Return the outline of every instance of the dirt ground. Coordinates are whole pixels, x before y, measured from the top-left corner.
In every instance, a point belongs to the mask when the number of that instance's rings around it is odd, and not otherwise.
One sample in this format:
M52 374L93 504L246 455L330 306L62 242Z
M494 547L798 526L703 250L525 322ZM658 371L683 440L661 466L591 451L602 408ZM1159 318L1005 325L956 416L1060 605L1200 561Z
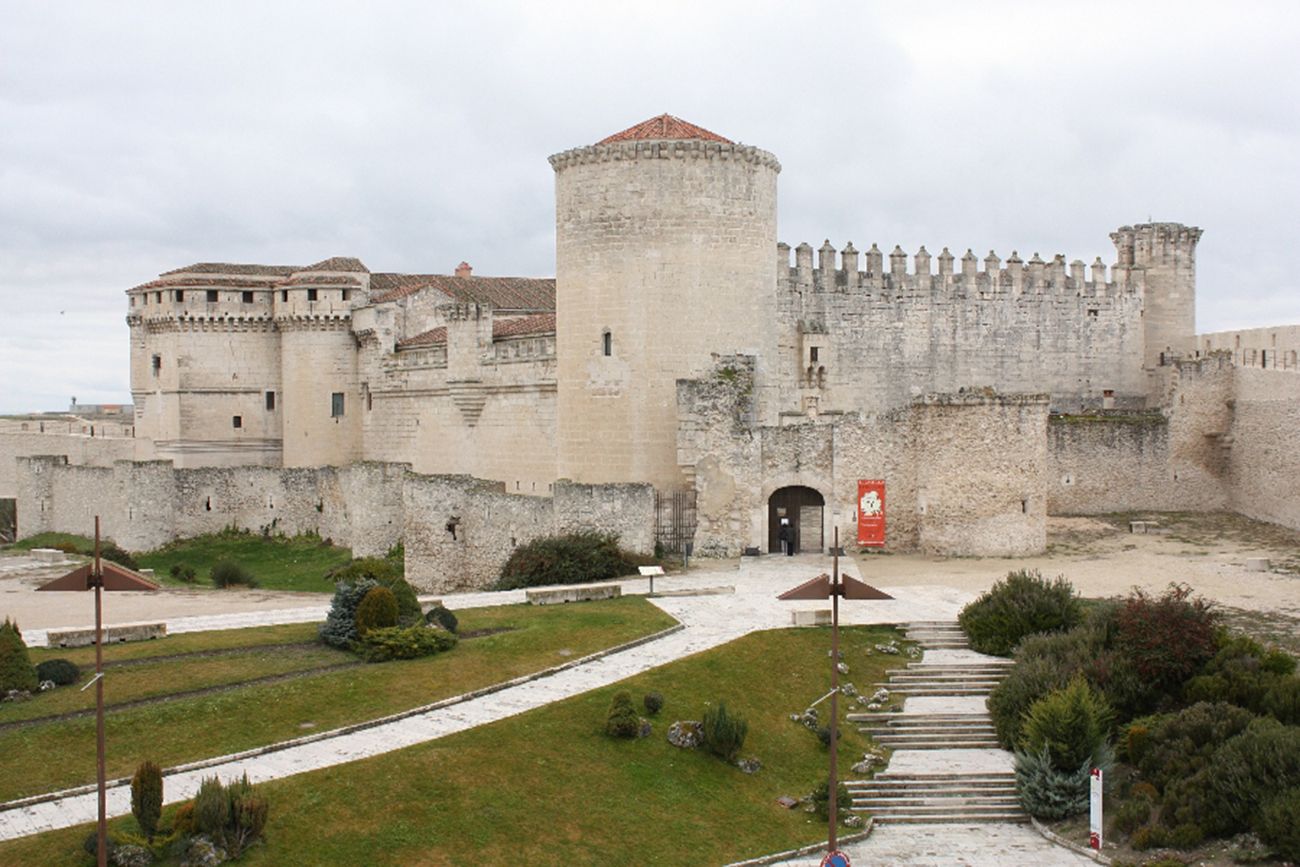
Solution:
M1064 576L1085 596L1123 595L1135 586L1159 593L1172 582L1189 584L1197 593L1217 602L1229 622L1300 653L1300 533L1228 513L1049 518L1047 551L1043 555L1018 559L929 557L915 554L869 553L854 554L866 581L884 586L945 585L979 593L1014 569L1037 569L1046 577ZM114 594L109 601L108 622L130 622L170 617L265 610L327 604L325 595L263 591L169 589L159 594ZM0 553L0 616L16 617L22 627L37 628L84 625L92 620L89 598L74 594L36 594L34 587L68 570L68 565L36 568L29 558ZM737 561L694 560L691 572L736 568ZM1147 534L1128 532L1128 520L1136 518L1158 521L1159 531ZM1272 562L1270 572L1247 571L1246 559L1265 556Z

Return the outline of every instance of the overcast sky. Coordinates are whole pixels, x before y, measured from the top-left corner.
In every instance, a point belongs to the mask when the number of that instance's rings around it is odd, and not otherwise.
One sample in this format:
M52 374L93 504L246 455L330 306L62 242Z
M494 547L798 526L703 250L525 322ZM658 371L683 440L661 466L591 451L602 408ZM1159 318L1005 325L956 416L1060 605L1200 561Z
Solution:
M1188 223L1206 230L1198 251L1198 331L1300 322L1300 218L1300 4L1292 2L957 2L909 3L619 2L336 3L0 2L0 412L64 409L74 394L80 402L129 402L124 289L196 260L304 265L334 255L358 256L374 271L449 272L464 258L482 275L554 275L553 176L545 157L666 112L778 155L780 239L866 246L989 251L1115 261L1108 231L1150 219Z

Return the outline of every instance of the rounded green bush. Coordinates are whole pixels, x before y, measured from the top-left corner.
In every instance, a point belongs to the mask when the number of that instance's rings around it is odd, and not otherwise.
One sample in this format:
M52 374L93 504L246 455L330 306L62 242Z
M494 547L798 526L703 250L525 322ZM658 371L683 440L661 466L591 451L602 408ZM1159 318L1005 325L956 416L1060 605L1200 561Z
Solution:
M439 605L430 609L424 616L425 623L430 624L435 624L454 634L458 632L458 618L452 611L441 605Z
M367 633L374 629L397 626L399 613L397 600L392 591L383 586L377 586L370 589L361 600L356 609L356 630L359 637L364 638Z
M257 581L250 571L237 562L229 560L221 560L213 566L210 575L211 582L218 588L223 588L240 585L252 588L257 587Z
M1294 862L1300 862L1300 787L1292 787L1275 796L1264 804L1256 828L1262 840L1273 848L1282 857Z
M7 618L0 625L0 694L10 690L36 691L39 685L36 668L32 665L27 649L17 625Z
M664 703L664 699L661 693L653 691L646 694L643 699L643 704L647 713L652 716L657 715L662 708Z
M59 686L71 685L77 681L80 675L80 668L74 663L62 657L44 661L36 666L37 677L39 681L50 681Z
M612 737L625 738L636 738L640 727L639 718L634 708L630 694L626 691L620 691L614 694L606 719L605 728L606 734Z
M969 639L971 647L979 652L1008 657L1023 638L1036 633L1066 631L1081 622L1082 610L1073 587L1062 577L1048 582L1036 571L1021 570L1010 573L975 601L966 606L959 615L958 620Z
M503 569L496 588L504 590L544 585L588 583L636 573L638 564L633 556L618 547L618 536L593 532L582 532L562 536L541 538L515 548Z

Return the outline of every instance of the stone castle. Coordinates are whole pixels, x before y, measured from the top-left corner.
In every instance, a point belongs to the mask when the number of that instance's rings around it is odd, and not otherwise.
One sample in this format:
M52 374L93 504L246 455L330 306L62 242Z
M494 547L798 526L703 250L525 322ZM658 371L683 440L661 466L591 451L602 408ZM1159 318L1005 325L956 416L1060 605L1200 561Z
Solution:
M373 273L357 258L333 257L306 267L203 263L180 268L127 291L135 420L125 443L106 436L96 448L46 448L50 438L12 430L9 447L22 535L85 518L57 479L112 478L120 541L143 547L174 536L229 525L320 530L366 551L405 537L411 578L431 588L480 583L518 541L570 527L611 527L647 550L669 522L703 554L774 550L779 516L794 523L801 550L827 548L835 528L852 541L857 479L885 479L889 545L952 554L1025 554L1044 548L1047 513L1152 508L1231 509L1300 528L1294 449L1275 455L1300 413L1295 327L1197 336L1194 323L1197 229L1172 222L1125 226L1111 233L1115 262L941 252L797 246L777 242L777 158L665 114L549 159L556 178L556 278L477 277L463 261L452 275Z

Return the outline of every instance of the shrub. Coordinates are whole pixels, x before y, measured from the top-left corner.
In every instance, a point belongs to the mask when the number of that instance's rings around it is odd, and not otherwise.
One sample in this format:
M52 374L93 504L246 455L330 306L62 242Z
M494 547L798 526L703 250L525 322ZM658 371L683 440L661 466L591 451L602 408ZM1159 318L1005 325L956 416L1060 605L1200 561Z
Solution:
M811 799L816 815L824 821L829 821L829 778L824 778L811 793ZM837 780L836 792L837 810L837 818L846 817L853 801L845 783Z
M1056 771L1067 772L1084 765L1091 766L1108 740L1114 715L1107 701L1092 689L1081 676L1076 676L1066 688L1054 691L1033 704L1024 719L1022 727L1021 749L1035 756L1045 751Z
M1115 648L1146 685L1145 709L1153 709L1163 696L1177 694L1185 681L1200 670L1214 655L1217 615L1205 599L1191 599L1191 588L1185 585L1171 585L1161 597L1153 598L1141 590L1134 590L1117 614Z
M1074 672L1059 667L1052 660L1040 657L1020 662L1011 669L1002 681L995 686L987 700L987 706L995 727L999 742L1006 749L1014 749L1020 742L1024 716L1034 703L1051 692L1067 685Z
M741 716L728 712L725 702L720 702L706 710L701 721L702 744L707 750L730 763L739 755L747 735L748 728L746 720Z
M230 801L225 789L219 778L215 776L203 779L194 800L194 826L197 831L217 838L221 836L230 819Z
M31 663L27 648L16 623L6 618L0 626L0 694L12 690L36 691L39 685L36 668Z
M428 656L451 649L457 644L457 637L443 630L428 626L418 625L407 627L396 626L371 629L353 644L353 648L364 661L374 663L402 659L412 659Z
M188 801L178 807L172 819L172 826L173 832L179 839L193 835L195 830L194 801Z
M169 574L175 579L180 580L186 583L193 583L196 578L196 572L194 568L184 563L177 562L172 564L169 570Z
M447 631L454 634L458 632L458 618L452 611L441 605L437 605L430 609L424 616L424 622L431 625L435 624L441 627Z
M1022 639L1034 633L1064 631L1076 626L1081 620L1081 607L1072 586L1062 578L1050 582L1043 579L1038 572L1022 570L1010 573L962 611L957 619L969 638L971 647L980 652L1008 657Z
M605 727L605 733L611 737L626 738L636 738L640 727L640 721L633 704L630 694L626 691L618 691L613 698L607 716Z
M236 561L226 560L221 560L211 568L210 578L215 587L222 588L240 585L252 588L257 587L257 582L253 574Z
M1120 803L1113 813L1113 827L1115 831L1125 835L1131 835L1137 828L1148 823L1152 816L1152 804L1144 798L1133 798Z
M147 760L138 767L131 781L132 813L147 839L151 842L157 830L163 802L163 778L161 768Z
M397 626L398 608L395 596L387 587L375 586L368 591L357 606L355 618L356 628L359 639L364 639L365 635L373 629Z
M1300 787L1293 787L1268 800L1262 808L1256 828L1261 839L1275 850L1282 857L1294 862L1300 862Z
M662 708L664 703L663 696L658 692L653 691L646 694L643 699L643 705L647 713L652 716L657 715Z
M1254 717L1249 711L1226 703L1199 703L1178 712L1136 722L1129 729L1129 760L1146 781L1162 791L1173 781L1190 777L1206 766L1216 751L1231 738L1245 731ZM1149 727L1144 743L1136 749L1133 741L1134 726Z
M497 589L506 590L550 584L569 584L595 582L635 573L637 565L632 556L618 547L618 536L593 532L582 532L562 536L541 538L515 548L504 567L496 585Z
M390 590L396 599L398 607L398 623L402 625L412 625L421 621L423 613L415 591L403 576L405 567L399 558L355 558L348 563L327 572L326 577L337 584L341 582L354 583L363 579L368 579Z
M1054 819L1066 818L1088 810L1090 794L1090 771L1094 763L1091 758L1078 768L1062 771L1055 768L1048 748L1045 744L1037 753L1017 751L1015 761L1016 789L1021 804L1026 811L1037 818ZM1111 763L1109 750L1103 745L1095 764L1107 772Z
M138 571L140 567L138 563L131 554L110 541L101 544L100 553L101 560L107 560L132 570Z
M1270 714L1284 724L1293 725L1300 725L1300 679L1294 676L1278 677L1264 694L1261 703L1261 711Z
M1230 835L1251 829L1260 818L1263 805L1278 793L1300 785L1300 728L1285 726L1270 718L1257 718L1239 735L1228 740L1213 754L1208 763L1195 774L1172 782L1166 792L1162 820L1167 824L1195 823L1212 836Z
M330 611L320 629L319 634L323 642L331 646L344 649L350 648L357 638L356 623L356 610L362 599L376 584L372 579L360 579L353 583L340 582L336 587Z
M51 681L60 686L70 685L76 682L80 675L80 668L74 663L64 658L57 658L40 662L36 667L38 681Z

